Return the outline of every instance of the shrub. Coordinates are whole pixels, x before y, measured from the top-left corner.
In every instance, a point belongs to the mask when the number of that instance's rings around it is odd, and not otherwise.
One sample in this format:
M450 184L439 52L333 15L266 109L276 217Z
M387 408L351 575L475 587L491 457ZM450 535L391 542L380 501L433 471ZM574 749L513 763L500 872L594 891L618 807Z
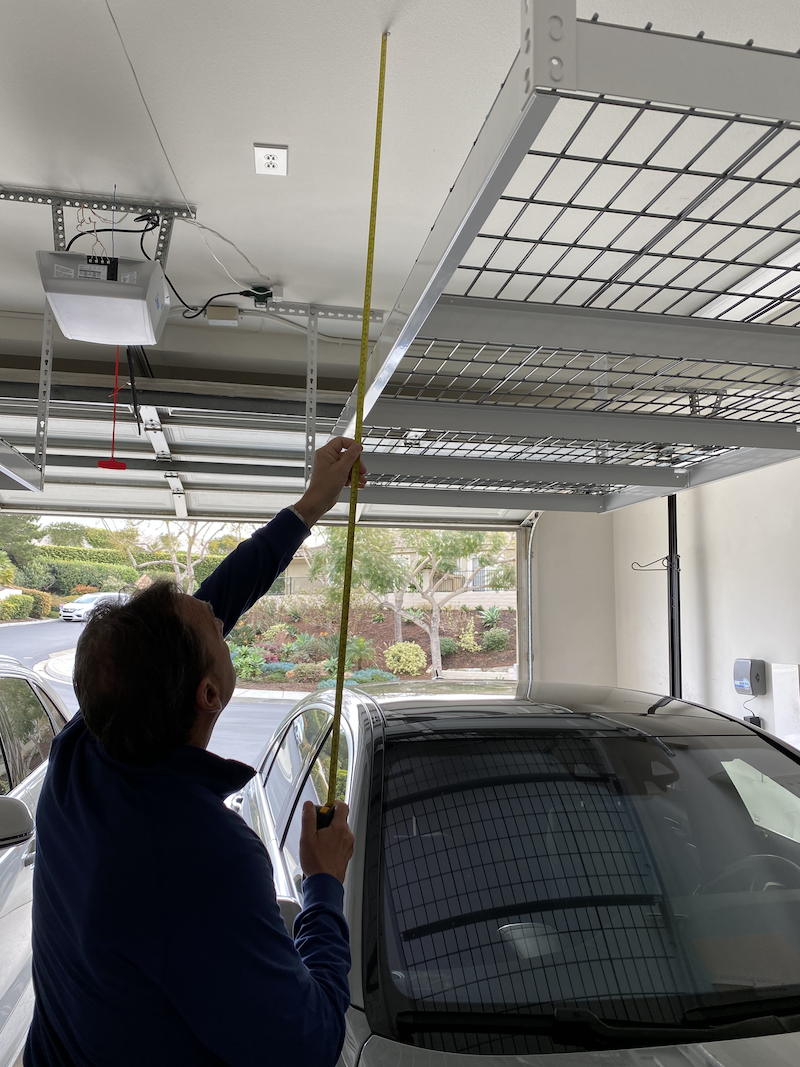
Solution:
M52 587L54 580L53 568L42 560L33 559L25 567L17 569L16 576L16 581L19 585L40 590L48 590Z
M86 594L92 594L99 591L99 587L92 585L84 585L78 584L70 591L73 596L80 596Z
M285 672L272 670L273 669L267 669L266 673L262 674L262 681L270 681L278 683L285 683L286 679ZM270 668L275 665L268 665Z
M278 603L274 598L265 596L260 599L244 616L244 620L255 628L256 632L263 632L276 621L278 610Z
M283 613L289 617L293 622L298 623L303 621L306 616L307 606L304 604L302 598L285 598L283 605Z
M5 551L0 550L0 585L5 586L10 586L14 584L15 578L15 568L10 558Z
M285 643L289 635L287 628L281 623L271 625L265 629L258 631L261 638L268 643L277 643L281 644Z
M474 629L474 620L470 619L468 623L462 630L458 639L458 644L461 649L468 652L476 652L481 649L476 640Z
M384 657L387 668L395 674L403 674L416 675L424 671L427 665L427 659L424 651L416 642L410 641L394 643L385 650Z
M334 689L336 685L336 678L327 678L319 682L317 686L318 690ZM347 688L354 688L358 683L350 679L346 679L343 684Z
M385 620L385 615L381 612L376 612L372 617L372 622L376 624L383 623Z
M261 650L255 647L247 647L239 649L234 660L235 669L238 677L245 679L252 679L261 677L264 658Z
M34 603L31 613L31 618L45 618L49 616L52 608L52 599L49 593L44 592L34 589L23 588L22 593L33 597Z
M292 671L286 672L286 678L294 682L311 683L320 681L325 673L323 665L318 663L297 664Z
M21 594L13 594L0 601L0 619L4 620L17 619L24 619L29 618L34 605L34 600L32 596Z
M392 682L397 680L395 675L389 672L376 668L372 667L352 673L350 680L359 684L365 684L379 682Z
M486 632L483 636L482 641L482 651L487 652L506 650L510 636L510 632L506 629L502 627L494 627Z
M287 661L276 661L267 663L265 662L263 670L270 675L279 675L284 676L289 671L293 670L297 665L296 663Z
M443 636L440 639L440 650L442 658L444 658L456 654L459 650L459 644L457 640L451 637Z
M501 619L502 612L502 608L498 606L493 606L485 609L480 609L478 613L483 621L485 630L498 626Z
M316 638L308 632L301 632L296 635L295 639L284 646L285 652L290 656L298 663L311 661L314 654L318 652L319 648L319 644Z
M358 635L347 639L347 660L358 672L375 665L377 658L374 642Z
M326 653L328 657L335 659L338 656L340 643L340 635L337 631L332 633L324 632L317 637L317 645L322 652Z
M461 603L459 610L462 612L467 613L473 610L469 604Z
M253 626L243 620L239 620L229 633L227 639L229 643L238 646L246 647L252 645L256 638L256 632Z

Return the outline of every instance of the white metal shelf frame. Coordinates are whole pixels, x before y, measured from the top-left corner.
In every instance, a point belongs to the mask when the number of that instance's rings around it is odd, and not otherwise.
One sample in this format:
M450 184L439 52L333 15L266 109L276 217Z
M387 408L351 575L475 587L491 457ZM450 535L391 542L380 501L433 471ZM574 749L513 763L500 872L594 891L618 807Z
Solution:
M367 441L409 457L438 455L499 461L515 456L538 462L553 442L570 442L564 461L659 465L660 448L670 449L690 485L796 455L800 356L793 327L800 315L800 101L800 59L795 55L730 44L576 20L574 0L523 0L523 45L371 355L367 379ZM659 493L658 487L620 488L609 478L603 508ZM596 411L616 420L612 435L576 416ZM563 434L540 432L542 412L565 417ZM527 438L518 422L510 452L509 412L533 419ZM562 497L587 491L565 472ZM335 429L346 432L353 420L353 396ZM431 416L434 408L448 409L444 421ZM505 484L500 462L495 487Z

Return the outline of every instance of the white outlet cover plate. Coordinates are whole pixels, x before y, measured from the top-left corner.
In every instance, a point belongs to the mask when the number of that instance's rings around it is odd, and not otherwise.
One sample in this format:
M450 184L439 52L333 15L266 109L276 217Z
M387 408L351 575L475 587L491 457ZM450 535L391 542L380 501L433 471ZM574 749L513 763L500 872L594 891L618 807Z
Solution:
M288 146L282 146L258 144L254 144L255 173L276 176L286 176L288 172Z

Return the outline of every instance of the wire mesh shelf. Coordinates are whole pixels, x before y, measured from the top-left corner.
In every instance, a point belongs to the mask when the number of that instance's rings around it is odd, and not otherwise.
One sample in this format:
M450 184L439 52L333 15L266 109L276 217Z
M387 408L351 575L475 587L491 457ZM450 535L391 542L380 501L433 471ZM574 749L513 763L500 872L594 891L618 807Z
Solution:
M415 430L384 427L370 427L365 430L364 441L365 449L408 456L411 462L415 456L436 456L469 459L518 460L641 465L641 466L682 468L732 452L737 449L721 446L706 446L665 442L632 443L603 441L585 441L547 436L522 437L509 435L472 433L468 431Z
M796 368L691 358L589 352L550 348L479 344L433 339L417 339L409 348L383 394L388 397L474 403L677 416L699 416L763 422L800 422L800 371Z
M559 102L453 277L447 293L587 307L709 317L792 326L800 323L800 123L731 115L681 107L595 97L561 90Z

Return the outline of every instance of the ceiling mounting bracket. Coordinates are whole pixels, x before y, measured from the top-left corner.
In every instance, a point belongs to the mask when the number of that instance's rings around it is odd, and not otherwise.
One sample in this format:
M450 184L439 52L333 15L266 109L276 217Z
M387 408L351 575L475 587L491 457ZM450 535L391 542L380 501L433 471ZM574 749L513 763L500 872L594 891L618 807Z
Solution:
M195 220L197 211L193 205L176 203L149 198L133 198L110 194L89 194L81 192L73 193L59 190L21 187L0 184L0 200L51 207L53 224L54 250L64 251L67 244L64 209L69 208L99 211L136 214L157 213L161 218L156 251L153 258L165 268L174 221L179 218Z
M318 345L318 313L316 305L310 305L309 312L307 340L307 374L304 473L304 483L307 490L310 483L313 466L316 443L317 403Z

